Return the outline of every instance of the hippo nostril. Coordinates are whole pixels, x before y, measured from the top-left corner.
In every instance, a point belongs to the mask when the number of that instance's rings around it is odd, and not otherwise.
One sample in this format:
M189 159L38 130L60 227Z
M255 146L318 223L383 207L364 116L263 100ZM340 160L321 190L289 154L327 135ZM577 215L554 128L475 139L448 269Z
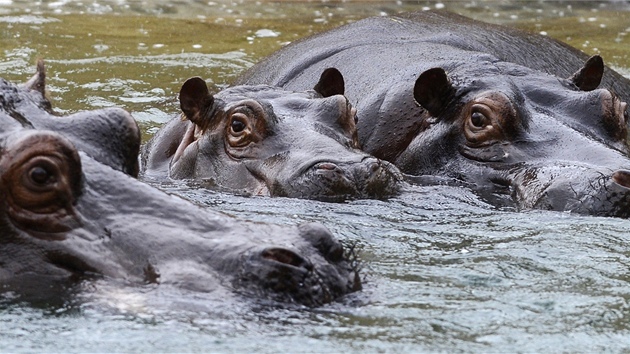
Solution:
M619 170L615 172L614 172L612 176L613 181L619 185L628 188L630 188L630 171L624 170Z
M362 162L362 169L369 174L374 174L382 170L383 168L382 160L371 157L367 157L369 158L364 158Z
M378 161L373 162L369 164L369 171L373 172L371 173L375 173L382 168L381 167L380 161L376 160Z
M279 248L268 248L262 251L261 256L265 259L285 264L290 265L297 268L303 268L309 271L313 269L312 264L302 257L294 252L287 249Z
M339 167L335 164L330 162L323 162L316 165L315 166L316 169L333 171L334 170L338 168Z

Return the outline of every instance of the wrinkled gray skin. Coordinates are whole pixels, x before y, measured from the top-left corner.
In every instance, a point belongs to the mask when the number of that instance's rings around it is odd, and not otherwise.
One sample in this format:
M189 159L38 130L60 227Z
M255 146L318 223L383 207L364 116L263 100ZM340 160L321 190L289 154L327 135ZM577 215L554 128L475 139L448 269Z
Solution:
M87 278L115 279L130 284L160 283L205 292L227 289L247 295L313 306L331 301L342 295L360 288L360 282L342 247L326 228L316 223L292 227L245 222L199 207L180 198L168 195L138 181L120 170L122 166L131 166L138 156L107 157L111 152L132 150L139 145L139 130L127 112L110 109L86 112L65 117L50 117L50 103L43 97L44 85L43 65L38 65L39 74L26 85L18 87L0 78L0 282L4 290L17 292L40 283L39 291L47 291L46 281L71 282ZM104 136L111 136L119 146L98 145ZM120 131L126 131L124 139L117 136ZM68 133L68 124L74 125Z
M236 84L255 84L263 82L292 90L304 89L323 68L337 68L345 77L345 94L358 111L358 134L362 148L375 156L394 163L405 173L414 175L416 181L451 181L471 187L499 206L508 205L524 209L535 208L624 217L630 216L630 179L627 136L627 102L630 98L630 81L603 65L600 56L589 58L577 50L547 37L483 23L445 12L418 12L395 16L370 18L311 37L283 48L253 67L238 80Z
M343 79L338 71L328 71L321 76L315 90L292 92L268 86L239 86L226 89L215 95L209 93L205 82L199 78L192 78L186 81L180 92L180 101L184 119L176 118L164 126L142 149L142 177L149 179L171 178L204 181L207 185L259 195L293 197L335 201L351 198L385 198L397 192L401 178L400 172L391 164L372 157L358 149L355 121L355 111L344 96L336 94L343 91Z

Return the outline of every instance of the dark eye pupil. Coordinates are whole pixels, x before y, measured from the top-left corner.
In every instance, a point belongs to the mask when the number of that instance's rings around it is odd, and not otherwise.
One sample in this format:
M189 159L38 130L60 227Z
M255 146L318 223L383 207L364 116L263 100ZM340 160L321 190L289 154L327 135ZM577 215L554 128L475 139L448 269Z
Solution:
M42 167L34 167L30 172L30 177L32 181L38 184L42 185L46 184L50 182L53 176L49 173L49 171Z
M483 127L484 125L485 117L482 113L478 112L473 112L471 116L471 121L474 126L479 127Z
M231 127L234 132L240 132L244 130L245 128L245 124L242 122L238 120L233 120L231 124Z

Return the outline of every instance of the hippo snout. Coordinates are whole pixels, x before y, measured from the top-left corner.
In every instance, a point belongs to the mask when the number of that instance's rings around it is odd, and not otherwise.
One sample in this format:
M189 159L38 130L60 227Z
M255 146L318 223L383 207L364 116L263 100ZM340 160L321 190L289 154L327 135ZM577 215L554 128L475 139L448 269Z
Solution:
M600 215L609 216L614 216L628 218L630 217L630 170L616 170L611 177L611 181L607 187L605 195L601 198L603 206L603 212L599 213Z
M294 302L309 306L315 306L330 302L339 295L349 292L348 288L342 289L344 291L332 293L330 289L338 289L339 280L327 271L323 276L319 268L326 269L329 265L313 255L309 259L299 254L297 250L279 247L269 247L253 253L246 261L241 273L236 280L235 287L247 293L253 292L256 297L264 297L283 302Z
M367 197L382 198L398 193L402 179L402 175L398 169L392 164L386 161L371 157L364 159L360 165L354 171L356 181L363 181L363 191Z
M337 240L327 228L320 224L314 223L299 225L298 231L300 238L303 242L298 242L292 247L271 246L255 250L244 260L240 273L235 280L235 288L246 293L253 293L259 297L265 297L284 302L293 302L309 306L315 306L330 302L343 295L361 289L361 283L356 264L356 257L344 249L343 245Z
M288 196L295 196L290 191L295 191L299 196L328 201L374 198L381 199L389 197L398 193L402 182L402 175L398 169L390 163L373 157L365 157L361 161L341 162L324 161L315 163L300 176L289 181L289 187L286 191Z
M517 193L522 204L528 206L528 200L536 200L529 206L535 208L562 211L568 211L576 213L601 216L630 217L630 170L620 169L613 172L587 168L583 166L575 166L571 168L558 169L553 171L546 169L531 170L529 174L536 177L529 180L519 180L515 186L522 186Z
M331 262L339 262L343 260L344 255L344 251L343 247L339 241L335 239L331 232L327 228L320 224L314 223L307 223L299 226L299 230L302 237L314 246L324 257L326 259Z
M264 259L293 267L300 269L300 268L308 272L313 270L313 265L306 259L302 257L296 253L290 250L282 248L274 248L276 247L264 249L261 253L261 257Z

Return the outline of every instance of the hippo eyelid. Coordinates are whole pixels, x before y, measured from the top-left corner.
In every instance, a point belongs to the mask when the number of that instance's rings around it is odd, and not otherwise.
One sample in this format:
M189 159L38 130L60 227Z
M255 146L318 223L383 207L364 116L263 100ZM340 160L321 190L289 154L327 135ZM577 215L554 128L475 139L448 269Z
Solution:
M265 139L270 133L266 111L264 107L258 102L254 100L244 100L239 102L226 111L227 120L225 122L225 140L227 153L232 157L237 159L247 155L246 150L251 150L251 145L259 142Z

